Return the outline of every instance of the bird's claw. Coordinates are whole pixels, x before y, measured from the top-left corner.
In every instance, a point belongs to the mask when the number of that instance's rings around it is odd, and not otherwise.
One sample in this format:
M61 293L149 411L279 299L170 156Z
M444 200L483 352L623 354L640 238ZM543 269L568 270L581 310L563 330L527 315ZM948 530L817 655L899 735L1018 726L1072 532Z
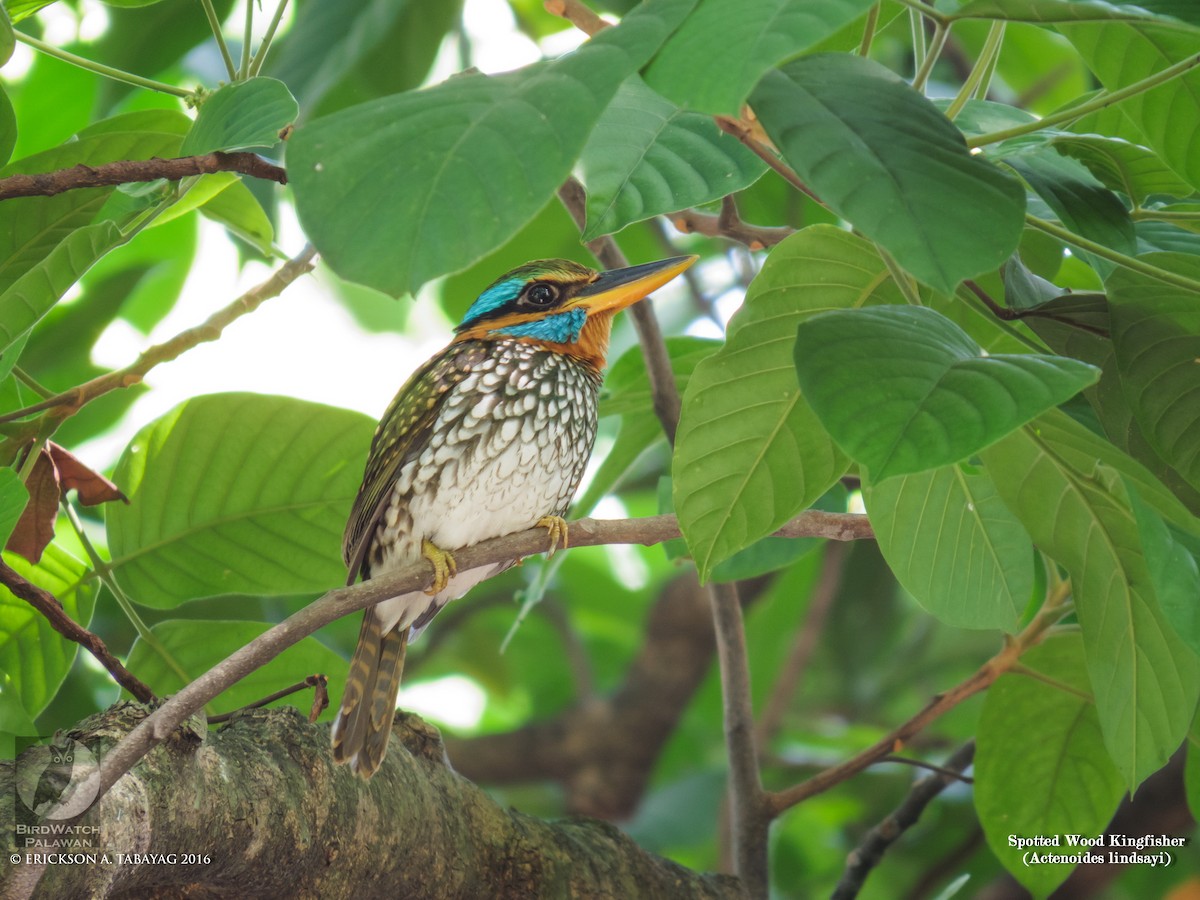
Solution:
M547 529L550 543L548 557L552 557L558 548L566 549L568 545L568 524L561 516L551 515L540 518L536 525Z
M446 588L451 578L458 573L456 562L452 554L439 548L431 540L425 539L422 542L422 554L432 564L434 571L434 580L430 588L424 590L426 594L432 596L438 594Z

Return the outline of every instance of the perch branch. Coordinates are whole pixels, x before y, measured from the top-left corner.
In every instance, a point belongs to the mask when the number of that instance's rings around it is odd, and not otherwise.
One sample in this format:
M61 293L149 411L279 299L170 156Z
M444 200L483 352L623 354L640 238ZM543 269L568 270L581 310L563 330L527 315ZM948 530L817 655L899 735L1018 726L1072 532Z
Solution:
M13 175L0 179L0 200L34 196L51 196L75 189L154 181L160 179L175 181L185 177L222 172L236 172L283 184L287 183L286 171L251 152L216 152L203 155L165 159L157 158L146 160L122 160L95 166L79 165L46 173Z
M387 575L331 591L250 642L171 697L106 755L99 773L99 792L105 792L153 747L168 737L185 719L202 708L209 700L305 637L334 620L400 594L428 588L432 582L432 569L423 561ZM681 536L674 515L661 515L642 519L624 520L583 519L570 523L571 547L621 543L652 545ZM534 528L454 551L456 560L464 570L539 553L545 550L545 529ZM866 516L809 510L794 519L776 534L789 537L816 536L845 540L872 537Z

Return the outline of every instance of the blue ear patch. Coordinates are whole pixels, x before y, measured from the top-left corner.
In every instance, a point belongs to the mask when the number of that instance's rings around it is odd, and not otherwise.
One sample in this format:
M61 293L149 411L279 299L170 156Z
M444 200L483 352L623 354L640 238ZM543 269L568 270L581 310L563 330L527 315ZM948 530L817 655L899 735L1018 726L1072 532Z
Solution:
M495 330L491 334L515 337L524 337L556 343L573 343L577 341L587 318L586 310L579 308L551 315L543 319Z
M466 313L460 328L487 314L495 311L518 296L527 281L522 278L514 278L493 285L483 292L474 302Z

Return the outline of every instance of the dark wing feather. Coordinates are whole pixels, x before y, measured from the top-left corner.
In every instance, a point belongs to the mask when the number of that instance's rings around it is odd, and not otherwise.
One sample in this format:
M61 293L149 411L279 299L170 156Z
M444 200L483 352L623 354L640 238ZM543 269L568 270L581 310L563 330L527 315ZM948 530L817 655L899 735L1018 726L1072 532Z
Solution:
M452 345L420 367L407 381L392 401L375 431L362 483L353 505L343 538L343 558L349 568L347 584L353 584L359 576L377 525L389 498L393 484L405 463L421 453L428 443L439 411L447 395L488 353L487 345L479 341L466 341Z

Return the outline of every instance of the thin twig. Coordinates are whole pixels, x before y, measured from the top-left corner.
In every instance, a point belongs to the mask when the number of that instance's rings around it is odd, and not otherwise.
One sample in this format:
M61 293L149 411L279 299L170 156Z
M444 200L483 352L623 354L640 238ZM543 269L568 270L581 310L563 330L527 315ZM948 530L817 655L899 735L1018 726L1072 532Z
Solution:
M166 739L186 718L201 709L207 702L296 643L336 619L396 596L432 586L433 572L424 560L399 570L352 586L334 589L248 643L174 695L117 744L102 760L98 790L103 793L157 744ZM654 545L680 536L679 524L672 514L639 519L617 520L580 519L570 523L571 548L623 543ZM546 550L546 529L534 528L454 551L456 562L465 570L528 556ZM792 537L827 537L844 541L873 536L865 515L810 510L796 517L776 534Z
M241 316L254 310L266 300L279 295L285 288L302 275L311 270L316 252L312 244L307 244L297 256L287 261L266 280L248 291L199 325L181 332L165 342L147 349L129 366L104 374L67 391L55 395L28 407L0 416L0 423L16 420L44 410L62 407L58 414L65 418L89 402L111 391L140 383L145 375L158 364L171 361L199 344L218 339L224 328Z
M311 687L318 688L328 683L328 678L324 674L319 673L309 676L302 681L277 691L258 700L230 712L206 717L209 725L226 722L247 710L260 708L278 700Z
M1053 589L1043 607L1026 628L1015 638L1006 638L1004 648L985 663L972 675L948 691L933 698L922 710L870 747L851 758L827 769L793 787L768 795L768 804L773 814L777 816L791 807L839 784L892 754L932 722L967 699L988 688L1001 675L1011 670L1025 650L1039 642L1050 628L1064 615L1064 603L1069 594L1069 582L1065 582Z
M724 237L742 244L752 250L762 250L777 244L794 233L795 229L788 226L760 226L746 223L738 217L734 218L706 213L691 209L669 214L668 218L677 230L685 234L696 233L711 237Z
M806 617L775 684L766 706L757 724L757 739L760 747L765 747L777 732L786 712L802 683L804 675L823 630L826 619L840 588L848 546L844 543L834 542L826 545L819 579L813 591Z
M745 124L734 118L727 116L715 116L714 120L720 129L736 138L765 162L770 167L797 189L819 204L824 205L820 198L800 177L794 170L790 167L770 148L757 139Z
M110 652L102 639L77 623L67 614L60 601L49 592L28 581L4 562L0 560L0 581L13 595L26 601L45 617L52 628L67 639L87 649L113 677L115 681L141 702L152 703L157 700L151 689L137 678Z
M610 25L592 10L579 0L545 0L543 7L551 14L565 19L589 36L593 36Z
M917 822L927 805L960 776L973 760L975 745L973 739L958 749L947 761L943 771L924 777L915 783L902 803L882 821L870 830L858 847L849 854L845 870L832 895L833 900L850 900L858 895L869 873L881 860L885 852L909 828Z
M639 339L649 378L653 406L670 444L673 446L681 408L681 402L663 335L647 298L632 305L630 311ZM558 191L559 198L582 232L586 221L586 196L582 183L571 177ZM589 250L606 269L625 268L629 262L611 236L603 236L585 244Z
M768 878L767 835L771 819L761 781L756 746L748 659L741 606L735 583L715 583L710 588L721 678L726 742L730 768L729 787L729 808L731 813L736 873L742 880L750 897L757 900L768 897Z
M46 173L13 175L0 179L0 200L34 196L51 196L75 189L153 181L160 179L174 181L190 176L223 172L237 172L283 184L287 183L286 171L251 152L213 153L203 155L165 159L155 158L147 160L122 160L95 166L80 165Z
M1070 316L1040 307L1018 309L1002 306L976 283L970 279L965 279L963 285L981 301L994 316L1003 321L1018 321L1025 318L1045 318L1106 338L1110 337L1110 332L1106 329L1078 321ZM1103 293L1097 295L1081 292L1076 294L1066 293L1053 299L1061 299L1069 296L1076 299L1085 299L1091 297L1107 298Z

